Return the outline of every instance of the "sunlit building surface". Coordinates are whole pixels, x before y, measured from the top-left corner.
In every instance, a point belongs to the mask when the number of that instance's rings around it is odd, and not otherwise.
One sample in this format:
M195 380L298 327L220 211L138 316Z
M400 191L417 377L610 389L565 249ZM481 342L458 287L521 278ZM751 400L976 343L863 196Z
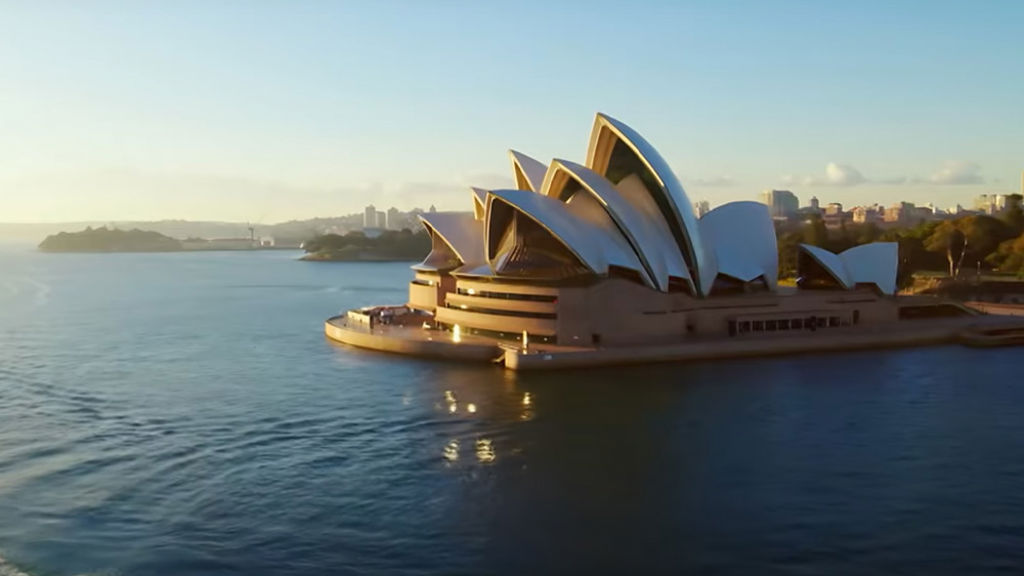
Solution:
M799 351L822 347L861 347L877 341L894 345L921 342L921 337L892 338L906 331L888 330L911 318L971 318L970 310L947 302L897 297L898 246L894 243L873 243L835 254L812 246L800 246L797 287L778 287L778 255L773 216L796 207L796 197L777 190L763 203L733 201L698 216L678 179L655 148L631 127L605 114L596 115L584 164L558 158L544 164L516 150L509 153L515 189L470 189L465 212L431 212L418 215L433 241L429 255L415 267L406 304L355 310L327 321L329 337L355 345L397 352L471 360L502 360L511 368L577 365Z

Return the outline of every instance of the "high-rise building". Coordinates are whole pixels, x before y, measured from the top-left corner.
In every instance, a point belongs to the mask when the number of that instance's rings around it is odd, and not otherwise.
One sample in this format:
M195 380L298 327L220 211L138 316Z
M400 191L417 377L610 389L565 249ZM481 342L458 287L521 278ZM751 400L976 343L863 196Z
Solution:
M762 192L760 201L768 206L770 213L773 218L782 219L790 218L796 215L799 209L799 201L796 195L787 190L778 190L770 189Z
M1007 197L1001 194L983 194L975 198L974 205L975 210L987 214L995 214L1005 209Z
M363 228L373 228L377 226L377 212L374 206L371 204L364 209Z
M382 211L376 211L375 226L376 228L385 229L387 223L386 212Z
M386 225L385 227L390 230L399 230L402 226L402 214L396 207L392 207L387 210Z

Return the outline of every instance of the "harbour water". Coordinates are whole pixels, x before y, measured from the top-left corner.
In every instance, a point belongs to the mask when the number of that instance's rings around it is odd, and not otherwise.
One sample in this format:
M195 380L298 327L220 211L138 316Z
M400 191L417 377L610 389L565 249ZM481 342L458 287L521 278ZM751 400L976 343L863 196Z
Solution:
M1020 349L978 350L954 347L518 375L493 367L436 363L349 349L324 340L323 320L341 310L366 304L404 302L407 264L302 263L290 252L61 255L0 247L0 557L28 574L69 575L701 573L734 574L1019 573L1024 567L1024 357Z

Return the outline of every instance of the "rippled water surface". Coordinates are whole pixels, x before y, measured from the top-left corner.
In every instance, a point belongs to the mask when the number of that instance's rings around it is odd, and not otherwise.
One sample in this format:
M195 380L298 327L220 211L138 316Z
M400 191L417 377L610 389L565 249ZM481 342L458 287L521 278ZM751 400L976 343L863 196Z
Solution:
M647 573L950 574L1021 573L1024 561L1024 349L972 350L957 347L517 376L493 367L436 363L347 349L324 341L321 321L341 309L373 303L403 303L408 265L301 263L292 252L133 255L46 255L19 248L0 248L0 556L30 574L194 574Z

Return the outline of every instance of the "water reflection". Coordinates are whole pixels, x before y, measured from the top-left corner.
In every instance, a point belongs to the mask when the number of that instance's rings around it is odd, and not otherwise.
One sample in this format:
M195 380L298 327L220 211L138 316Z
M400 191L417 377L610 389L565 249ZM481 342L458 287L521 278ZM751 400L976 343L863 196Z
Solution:
M480 462L488 463L494 461L496 455L492 443L490 439L479 439L476 443L476 453L477 457Z
M458 459L458 451L459 445L457 440L450 440L445 446L443 452L443 456L446 460L450 461L454 461Z

